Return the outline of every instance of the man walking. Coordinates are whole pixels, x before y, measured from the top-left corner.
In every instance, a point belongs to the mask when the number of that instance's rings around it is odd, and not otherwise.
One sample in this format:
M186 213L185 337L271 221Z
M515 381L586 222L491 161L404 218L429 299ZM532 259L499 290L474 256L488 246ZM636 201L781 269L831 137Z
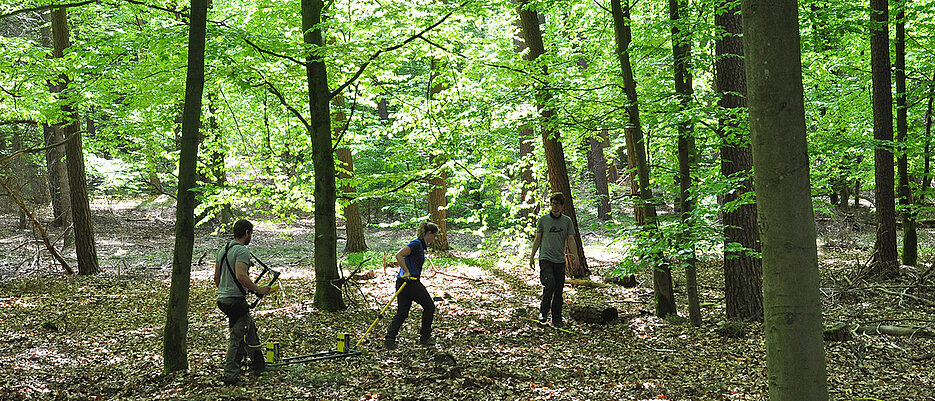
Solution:
M224 369L223 382L228 385L237 384L242 360L249 355L252 359L253 372L258 373L265 369L265 359L257 335L255 323L250 314L246 298L247 289L262 296L270 293L270 287L255 285L249 276L250 252L246 247L252 239L253 224L246 220L238 220L233 227L234 239L220 248L217 254L214 277L214 281L218 291L218 307L229 318L230 338Z
M564 287L566 266L565 249L573 249L575 244L571 243L574 232L574 225L570 217L562 214L565 202L564 194L560 193L550 195L550 213L540 218L537 223L535 236L529 261L530 268L535 268L535 255L539 250L540 280L543 286L543 291L538 320L543 323L547 321L551 310L552 325L559 328L563 326L563 322L561 313L563 300L562 293ZM575 258L573 252L570 257Z

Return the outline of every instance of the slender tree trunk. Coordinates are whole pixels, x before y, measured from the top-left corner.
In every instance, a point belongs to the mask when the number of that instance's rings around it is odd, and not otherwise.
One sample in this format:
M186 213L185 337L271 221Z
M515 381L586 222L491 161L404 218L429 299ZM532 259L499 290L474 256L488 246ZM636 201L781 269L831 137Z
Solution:
M25 189L26 173L25 158L21 156L13 160L12 172L14 187L17 187L22 193L22 189ZM22 135L19 129L14 129L12 141L12 147L13 153L24 150ZM27 217L25 208L18 208L18 223L17 228L21 230L28 228ZM21 192L20 199L26 200L25 199Z
M619 174L616 166L614 154L607 157L605 153L607 169L607 178L609 183L616 183L619 178ZM604 147L609 147L610 143L609 133L608 129L604 128L601 131L601 136L603 141Z
M746 73L748 85L749 117L754 155L761 235L763 239L764 305L769 396L772 401L828 400L825 365L815 223L811 199L803 94L797 2L793 0L743 0L743 43L746 53Z
M919 191L920 195L916 202L919 206L923 205L924 196L930 186L931 176L930 164L931 158L930 152L931 150L931 135L933 119L932 120L933 108L933 101L935 101L935 77L934 75L931 84L930 82L928 101L925 117L925 141L923 159L923 176Z
M606 221L610 219L610 209L606 162L603 150L604 146L599 136L592 136L588 138L589 144L589 156L591 169L594 176L594 182L597 198L597 207L598 219L602 221Z
M574 243L574 249L566 249L566 254L575 254L576 258L566 258L567 272L569 276L577 278L586 276L590 274L584 252L576 213L569 183L566 162L559 132L555 127L555 113L550 104L552 95L549 89L541 85L535 88L536 105L540 115L540 126L551 191L563 193L566 201L564 211L572 220L575 226ZM517 10L521 21L524 40L529 49L525 57L527 61L533 61L545 53L540 27L540 15L534 10L530 9L528 0L520 0ZM548 73L547 69L543 65L542 70L543 77L547 77Z
M315 203L315 245L314 256L316 279L315 303L321 310L334 311L346 309L341 290L332 282L339 278L337 260L337 239L335 215L336 190L334 157L332 147L331 117L329 112L330 96L324 59L311 52L306 59L310 115L310 128L308 133L311 138L313 148L312 153L315 181L314 197ZM323 6L323 0L301 0L302 20L305 44L314 47L323 48L324 44L320 27Z
M194 210L196 202L194 189L197 175L198 139L201 126L202 100L204 85L204 62L208 0L192 0L188 50L188 63L180 145L179 175L174 254L170 289L163 343L164 369L167 373L188 370L187 348L188 309L189 305L192 257L194 242Z
M45 150L45 157L48 176L48 182L53 214L52 226L59 227L66 227L65 243L69 244L73 241L68 225L72 220L70 212L70 193L68 188L67 173L64 161L64 145ZM60 125L54 125L42 124L45 147L64 141ZM52 32L49 26L44 25L40 30L40 44L45 48L52 48ZM60 93L62 89L59 85L49 82L50 93ZM43 12L42 17L43 21L47 23L51 21L51 15ZM55 54L53 48L53 57L62 57Z
M888 0L871 0L871 62L873 89L872 104L873 102L874 138L877 142L874 152L875 180L875 201L877 222L876 239L870 274L884 277L896 274L897 262L895 207L894 157L892 143L893 139L892 90L891 85L888 25Z
M763 320L762 301L762 262L756 254L760 251L756 204L751 201L736 206L742 199L751 195L754 190L752 171L753 161L743 116L746 106L746 91L743 56L743 45L741 37L742 21L738 3L724 0L719 3L715 18L716 25L725 33L716 43L715 83L717 92L722 95L717 105L730 117L720 119L718 132L721 139L721 172L724 177L736 183L721 197L724 223L725 242L724 249L725 295L727 318L733 320L746 320L759 321Z
M96 274L100 271L96 251L87 186L81 136L79 132L80 124L76 110L70 105L62 105L62 111L67 122L63 125L63 136L70 139L64 144L66 159L66 164L70 194L70 204L74 227L76 251L78 262L78 270L80 275ZM69 34L67 28L66 8L54 8L52 13L53 51L55 57L62 57L64 50L70 46ZM64 75L59 77L63 94L68 84L68 77Z
M447 170L445 166L447 159L443 153L433 153L432 162L437 168L437 173L429 178L429 185L428 210L431 221L438 225L439 231L431 247L437 250L446 251L451 249L449 243L447 233ZM437 95L449 87L449 83L442 77L442 72L448 68L447 63L437 58L432 58L430 68L431 72L428 93L428 99L430 103L436 99Z
M631 22L628 3L626 8L622 8L620 0L611 0L611 9L615 30L616 51L621 68L627 103L627 111L629 123L625 128L628 157L632 160L631 167L636 167L636 175L633 180L638 183L633 194L638 196L637 204L634 208L638 223L651 239L659 229L653 199L652 188L649 181L649 168L646 158L646 149L640 122L636 87L629 55L629 48L632 36L630 26ZM670 267L660 251L650 262L652 266L656 316L663 317L677 313Z
M332 98L332 103L334 107L335 137L343 137L342 142L335 151L340 167L338 171L338 179L342 181L341 188L342 194L346 199L343 210L344 214L346 239L344 252L360 252L368 249L365 239L363 225L360 214L360 209L356 199L356 189L352 182L354 175L354 167L352 151L346 144L347 139L346 134L348 122L344 110L346 106L344 97L341 93Z
M896 107L896 142L900 149L897 160L899 183L899 202L902 207L903 245L902 264L912 266L917 265L918 251L918 239L916 229L916 214L911 210L912 204L912 194L909 181L908 162L909 143L907 138L908 130L907 116L908 110L906 96L906 74L905 29L905 12L906 0L898 0L897 4L899 8L896 19L895 61Z
M675 88L680 100L679 108L682 115L678 128L679 136L678 140L679 182L680 189L679 193L680 217L682 228L680 247L687 247L685 256L680 258L686 271L690 322L697 328L702 322L698 292L696 261L693 236L693 225L691 217L694 207L691 195L692 182L691 171L697 160L692 121L687 112L693 95L692 78L690 67L691 57L691 33L688 28L689 24L685 23L681 17L681 10L686 7L687 0L669 0L669 13L672 26L673 55ZM677 254L682 254L681 248Z
M534 129L529 123L523 122L519 127L519 156L522 182L520 192L520 202L521 206L519 216L525 226L534 225L536 220L535 215L537 211L536 207L538 200L536 196L538 184L535 179L534 170L535 165L534 156ZM517 17L516 24L517 29L516 34L513 38L514 49L517 54L522 55L527 48L522 32L522 21ZM518 5L517 0L513 0L514 5Z

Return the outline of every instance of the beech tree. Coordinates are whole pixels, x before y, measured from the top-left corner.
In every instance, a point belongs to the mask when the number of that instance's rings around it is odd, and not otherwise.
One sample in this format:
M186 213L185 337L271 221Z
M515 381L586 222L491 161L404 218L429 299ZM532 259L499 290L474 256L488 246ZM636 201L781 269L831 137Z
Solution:
M770 400L828 400L818 273L815 220L812 207L802 77L797 2L792 0L744 0L742 4L743 16L743 41L746 57L745 65L754 168L757 184L759 229L763 243L763 292L767 366Z
M874 149L874 185L877 231L870 273L874 275L890 276L894 274L898 265L897 259L895 211L895 186L893 145L893 105L888 25L888 0L871 0L871 29L870 46L873 94L872 99L874 138L876 142Z

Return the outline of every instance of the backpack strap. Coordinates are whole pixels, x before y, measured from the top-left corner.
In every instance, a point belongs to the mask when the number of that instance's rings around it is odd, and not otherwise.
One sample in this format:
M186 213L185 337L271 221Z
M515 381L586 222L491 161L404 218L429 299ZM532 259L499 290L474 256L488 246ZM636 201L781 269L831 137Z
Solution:
M241 293L245 296L247 292L245 290L241 283L237 279L236 274L234 270L231 266L229 262L227 257L229 251L231 247L231 242L228 242L225 248L225 251L222 257L222 264L226 263L229 272L234 282L237 286Z

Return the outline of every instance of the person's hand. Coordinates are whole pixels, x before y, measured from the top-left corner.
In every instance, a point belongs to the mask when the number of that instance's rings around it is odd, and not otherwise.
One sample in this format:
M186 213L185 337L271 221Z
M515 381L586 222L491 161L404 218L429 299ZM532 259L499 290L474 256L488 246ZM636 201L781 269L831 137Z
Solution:
M266 295L270 293L271 291L271 287L267 286L259 286L258 289L257 293L260 295Z
M531 256L529 259L529 266L531 269L535 269L535 261L534 257Z
M410 273L405 273L400 277L405 280L410 280L411 278L411 277Z

